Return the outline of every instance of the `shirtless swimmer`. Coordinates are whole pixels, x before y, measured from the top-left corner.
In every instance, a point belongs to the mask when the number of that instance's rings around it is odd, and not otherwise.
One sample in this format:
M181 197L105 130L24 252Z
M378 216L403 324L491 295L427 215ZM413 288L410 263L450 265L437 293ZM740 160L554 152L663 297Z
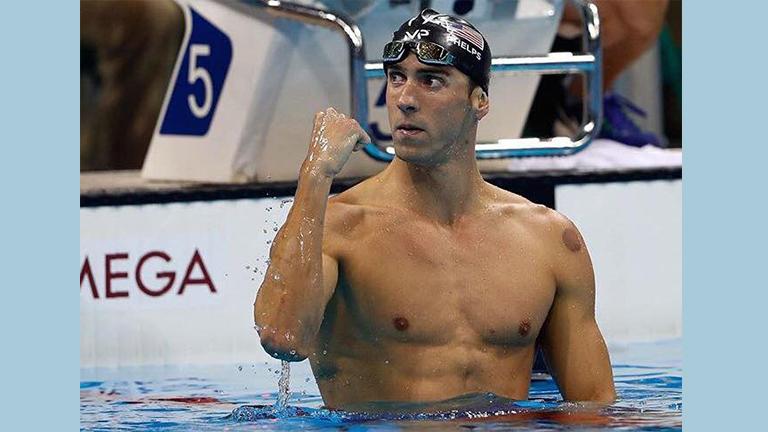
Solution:
M427 9L401 26L384 50L387 84L386 98L396 157L383 171L329 200L330 185L353 152L371 140L357 122L330 108L315 115L311 143L300 173L294 204L271 249L271 262L253 308L263 348L276 358L292 361L309 359L326 407L343 408L369 401L438 401L469 393L490 392L512 399L527 399L537 339L564 399L572 401L613 402L615 393L608 352L594 315L595 289L593 268L583 239L574 224L557 212L484 182L476 164L475 147L478 122L489 112L488 82L491 54L487 42L469 22Z

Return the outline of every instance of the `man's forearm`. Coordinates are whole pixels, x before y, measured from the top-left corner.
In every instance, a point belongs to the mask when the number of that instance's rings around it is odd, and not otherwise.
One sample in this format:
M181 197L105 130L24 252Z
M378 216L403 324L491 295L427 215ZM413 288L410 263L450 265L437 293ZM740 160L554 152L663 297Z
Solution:
M333 293L336 275L336 263L331 263L334 274L323 275L323 234L325 214L332 180L342 169L353 151L371 140L356 120L349 118L331 107L324 111L316 113L307 156L301 168L295 200L286 222L277 235L270 251L270 264L254 305L254 320L259 329L262 345L269 354L284 360L299 361L307 357L309 347L321 325L326 305Z
M287 360L299 360L307 355L304 351L316 333L322 321L326 300L323 285L322 262L322 250L324 219L332 179L306 163L302 167L295 199L286 221L276 236L270 251L270 262L254 306L254 317L264 347L271 354Z

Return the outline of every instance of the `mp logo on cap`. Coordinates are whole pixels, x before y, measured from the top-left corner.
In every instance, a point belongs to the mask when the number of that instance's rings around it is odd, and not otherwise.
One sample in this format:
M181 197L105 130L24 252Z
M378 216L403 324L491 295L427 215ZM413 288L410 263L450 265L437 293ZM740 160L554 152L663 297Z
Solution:
M421 39L423 37L429 36L430 32L426 29L418 29L411 32L406 31L405 34L404 39L407 40Z

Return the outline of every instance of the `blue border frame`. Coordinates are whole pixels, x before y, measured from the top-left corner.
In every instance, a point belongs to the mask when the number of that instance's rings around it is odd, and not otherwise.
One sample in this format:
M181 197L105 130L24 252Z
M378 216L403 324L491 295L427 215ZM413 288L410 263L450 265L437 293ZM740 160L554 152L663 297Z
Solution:
M79 7L77 2L15 2L3 3L0 37L3 47L0 74L2 126L2 177L3 191L0 260L4 278L0 327L3 333L2 401L4 430L77 430L79 422L78 398L79 356L79 299L69 281L74 282L78 260L79 226L76 194L79 188L79 162L77 149L79 140Z

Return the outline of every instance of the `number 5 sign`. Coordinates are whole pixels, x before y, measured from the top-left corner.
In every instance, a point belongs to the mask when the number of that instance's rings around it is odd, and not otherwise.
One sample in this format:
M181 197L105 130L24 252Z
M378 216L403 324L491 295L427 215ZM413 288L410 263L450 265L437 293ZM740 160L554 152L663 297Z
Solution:
M227 0L175 0L185 15L185 34L161 111L142 170L142 177L149 179L219 182L245 181L253 177L254 156L244 154L253 151L253 134L262 131L263 127L252 126L259 117L253 114L253 109L268 103L259 98L259 83L262 76L274 76L268 67L280 67L280 62L268 62L270 49L281 36L273 27L272 23L263 21L245 5Z
M232 57L232 45L229 37L190 7L192 22L191 32L183 59L175 80L175 85L160 130L160 134L203 136L208 132L226 77Z
M327 29L273 16L264 8L242 1L220 0L175 0L185 15L185 37L179 51L163 105L142 170L144 179L195 181L225 183L270 179L278 181L294 178L307 150L305 146L310 130L305 126L316 110L332 105L346 111L349 102L348 87L348 48L343 37Z

